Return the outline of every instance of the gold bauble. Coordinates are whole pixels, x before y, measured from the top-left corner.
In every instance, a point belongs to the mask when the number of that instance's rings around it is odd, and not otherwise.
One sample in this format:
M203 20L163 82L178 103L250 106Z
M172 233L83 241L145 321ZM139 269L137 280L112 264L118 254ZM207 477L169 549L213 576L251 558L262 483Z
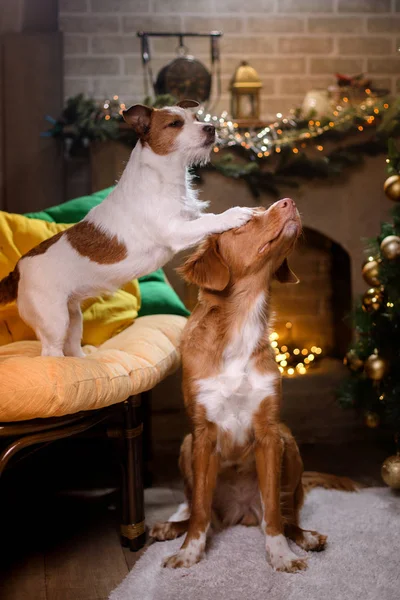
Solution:
M400 489L400 453L396 454L387 458L382 465L381 472L382 478L387 485L393 489Z
M380 248L382 254L387 260L392 260L400 256L400 237L394 235L390 235L383 239L381 243Z
M355 350L351 348L347 353L344 358L343 362L351 371L356 372L363 370L364 365L363 361L359 358Z
M379 288L371 288L366 291L363 297L363 302L362 307L365 312L372 312L376 311L381 307L383 300L383 291Z
M364 279L368 285L373 286L380 286L379 275L379 266L378 261L374 260L368 260L364 265L362 269L362 274Z
M388 365L387 361L379 356L378 354L374 353L367 358L365 362L364 369L367 376L374 381L379 381L383 379L388 370Z
M375 428L379 426L380 420L379 415L374 412L370 411L365 413L365 424L370 428Z
M387 178L384 184L384 191L386 195L390 200L395 201L400 201L400 176L395 174Z

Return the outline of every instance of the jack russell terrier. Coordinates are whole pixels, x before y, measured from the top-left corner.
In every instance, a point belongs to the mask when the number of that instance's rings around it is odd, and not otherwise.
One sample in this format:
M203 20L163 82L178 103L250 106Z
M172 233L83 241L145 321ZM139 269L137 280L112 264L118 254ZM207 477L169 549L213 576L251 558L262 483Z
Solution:
M191 185L188 166L207 162L216 136L214 125L200 123L189 109L198 106L197 101L185 100L176 106L157 110L141 105L135 105L123 113L124 120L133 127L139 138L118 185L102 203L91 210L82 221L36 246L19 260L13 272L0 282L0 305L16 300L21 318L33 328L42 345L42 356L84 356L81 346L82 320L80 304L84 299L115 290L130 280L158 269L167 263L175 253L197 244L210 234L241 226L251 218L254 209L234 207L221 214L202 214L207 204L199 200Z
M294 202L288 198L276 202L267 210L260 209L247 224L238 229L209 237L179 270L185 280L200 286L199 301L186 326L182 340L183 385L185 404L191 423L192 433L185 438L181 447L180 464L187 500L169 522L157 524L151 529L151 536L157 540L173 539L187 532L186 538L179 552L163 561L166 567L189 567L200 560L205 550L207 531L211 523L214 529L235 525L260 525L266 536L266 551L273 568L280 571L294 572L306 568L306 559L298 556L289 548L287 537L306 550L322 550L326 543L326 536L299 528L299 512L303 501L304 489L321 485L325 487L352 490L356 486L349 479L322 474L308 474L302 482L303 466L297 445L288 428L280 422L281 377L269 339L270 300L270 283L275 278L284 283L297 283L298 279L288 266L287 259L301 231L301 221Z

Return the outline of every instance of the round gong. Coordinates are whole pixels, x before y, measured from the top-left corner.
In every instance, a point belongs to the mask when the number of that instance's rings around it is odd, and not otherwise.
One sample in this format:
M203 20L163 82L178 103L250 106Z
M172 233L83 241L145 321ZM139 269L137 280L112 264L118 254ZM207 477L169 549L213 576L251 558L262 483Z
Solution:
M158 74L155 86L155 90L158 95L165 94L171 94L179 100L186 98L197 100L199 102L204 102L210 97L211 89L211 75L204 65L192 56L182 56L176 58L162 68Z

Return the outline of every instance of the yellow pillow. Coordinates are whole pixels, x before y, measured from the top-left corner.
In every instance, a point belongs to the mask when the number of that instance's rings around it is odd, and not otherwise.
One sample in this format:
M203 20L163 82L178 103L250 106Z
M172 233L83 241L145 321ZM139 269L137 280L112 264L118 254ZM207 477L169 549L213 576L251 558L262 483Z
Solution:
M83 318L83 337L82 344L99 345L115 335L131 324L137 316L140 308L140 293L138 281L135 279L124 286L112 295L87 300L82 304ZM22 215L9 213L0 211L0 280L12 271L20 257L42 241L71 226L67 224L60 224L27 218ZM19 316L16 302L5 305L0 305L0 345L23 340L32 340L36 337L32 329L25 324Z

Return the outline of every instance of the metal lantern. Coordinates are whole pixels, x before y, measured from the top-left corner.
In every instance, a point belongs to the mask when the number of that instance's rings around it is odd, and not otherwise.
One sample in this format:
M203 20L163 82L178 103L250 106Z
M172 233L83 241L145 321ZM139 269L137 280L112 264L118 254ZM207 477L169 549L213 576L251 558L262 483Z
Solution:
M260 91L262 87L262 83L255 69L249 65L246 61L243 61L236 70L231 83L231 109L232 117L237 120L256 121L260 119Z

